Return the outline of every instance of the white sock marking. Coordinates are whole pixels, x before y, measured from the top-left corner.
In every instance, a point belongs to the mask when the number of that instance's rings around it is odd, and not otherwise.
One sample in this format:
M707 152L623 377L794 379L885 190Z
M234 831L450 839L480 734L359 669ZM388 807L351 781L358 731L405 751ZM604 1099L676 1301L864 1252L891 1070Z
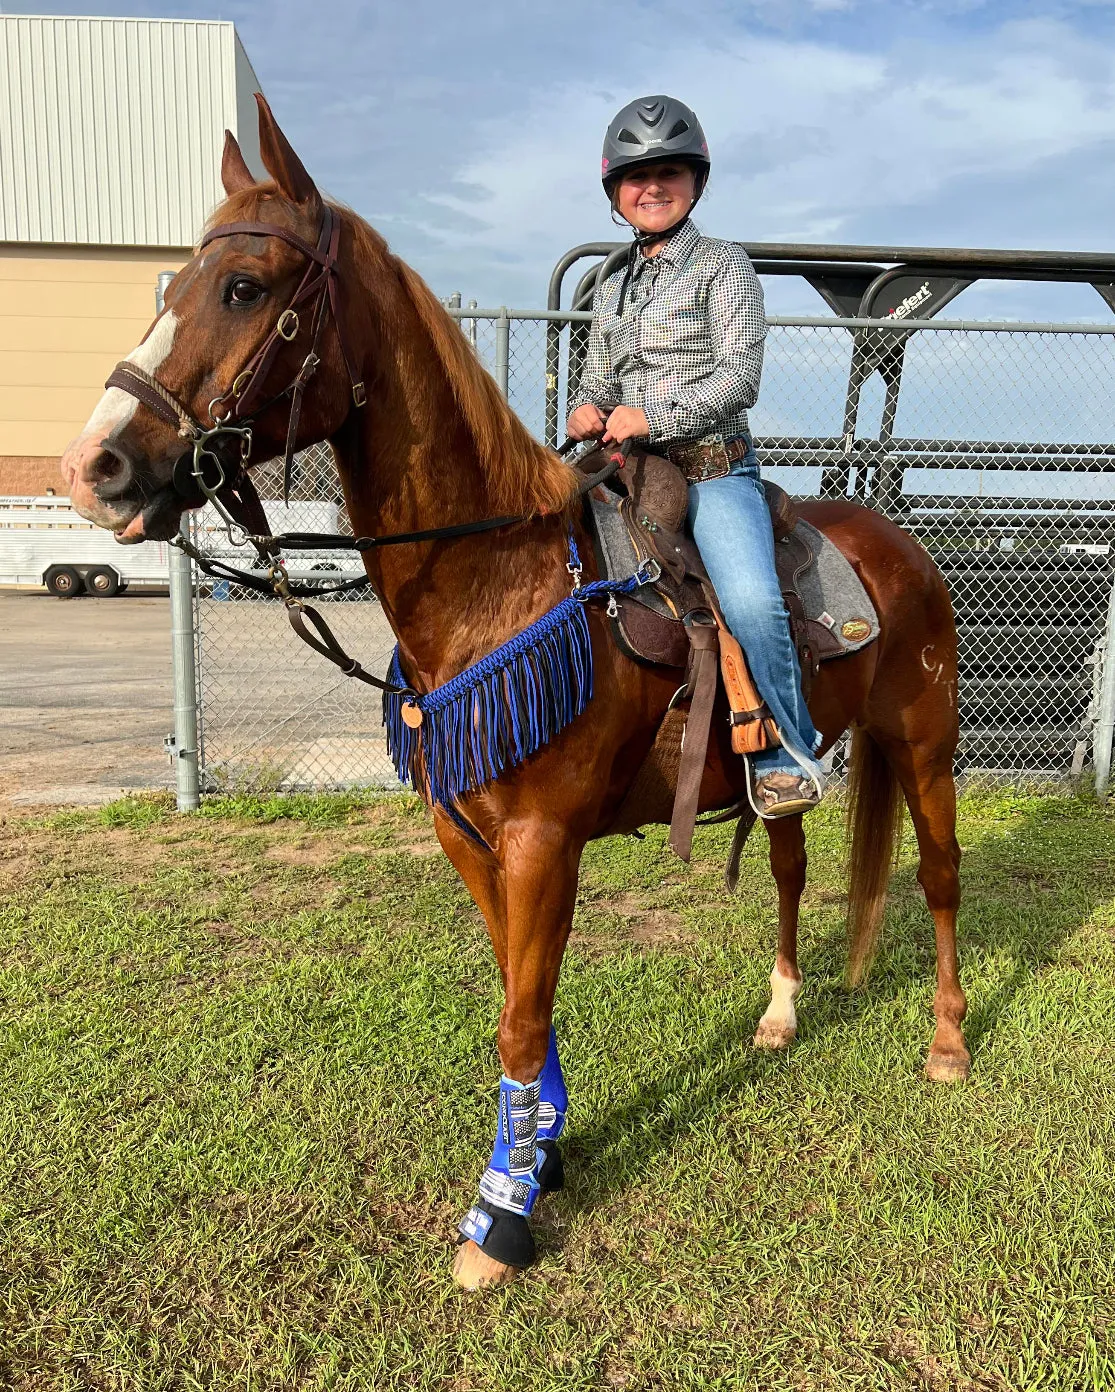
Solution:
M800 978L797 979L781 974L776 963L770 978L772 995L771 1002L760 1022L760 1030L783 1031L791 1035L796 1031L796 1012L794 1002L802 984Z

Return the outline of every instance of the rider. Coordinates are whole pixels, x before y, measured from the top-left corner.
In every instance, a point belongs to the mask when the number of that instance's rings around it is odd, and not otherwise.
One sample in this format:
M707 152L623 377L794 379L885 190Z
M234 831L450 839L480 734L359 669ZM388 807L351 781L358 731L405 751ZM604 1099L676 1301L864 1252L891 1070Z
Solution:
M814 753L820 740L803 699L798 661L775 569L772 527L745 412L757 400L766 330L762 290L751 262L740 244L702 236L689 217L705 186L710 166L707 144L695 114L678 99L652 95L626 105L610 123L603 147L602 180L615 214L631 226L636 237L627 263L598 284L584 366L566 429L573 439L644 440L678 464L690 479L688 524L717 592L727 624L744 648L755 684L773 715L783 743L750 757L750 794L756 812L768 818L803 812L820 801L824 775Z

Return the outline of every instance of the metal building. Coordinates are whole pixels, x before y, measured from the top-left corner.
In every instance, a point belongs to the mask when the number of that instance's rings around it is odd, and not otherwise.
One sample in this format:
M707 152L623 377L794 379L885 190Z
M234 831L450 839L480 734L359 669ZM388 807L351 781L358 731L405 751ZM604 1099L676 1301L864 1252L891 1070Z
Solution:
M206 216L223 197L218 176L224 129L235 132L250 166L259 169L256 107L252 95L260 86L233 25L226 22L0 15L0 495L42 493L58 484L57 458L87 418L114 363L135 346L153 315L156 274L183 266Z

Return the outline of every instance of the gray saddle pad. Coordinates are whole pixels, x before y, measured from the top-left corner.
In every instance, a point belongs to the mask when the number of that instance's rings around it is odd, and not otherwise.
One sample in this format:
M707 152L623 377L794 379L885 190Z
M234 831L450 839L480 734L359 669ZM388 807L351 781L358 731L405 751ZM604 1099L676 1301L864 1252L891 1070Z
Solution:
M853 652L876 640L880 630L876 611L851 563L823 533L801 518L795 526L795 538L812 553L811 561L791 578L780 565L779 576L783 589L795 588L801 598L806 617L825 626L846 654ZM597 533L598 547L608 579L625 579L633 574L641 562L626 524L615 503L599 496L604 490L596 489L590 496L591 510ZM650 583L637 589L631 597L655 612L673 618L673 611Z

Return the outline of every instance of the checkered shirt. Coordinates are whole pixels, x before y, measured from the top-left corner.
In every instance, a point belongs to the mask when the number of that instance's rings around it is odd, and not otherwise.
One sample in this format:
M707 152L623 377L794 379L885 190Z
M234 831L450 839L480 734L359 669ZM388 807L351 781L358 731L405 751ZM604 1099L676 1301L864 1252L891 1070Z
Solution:
M598 286L582 375L569 411L589 402L606 412L620 404L643 408L650 427L649 442L663 447L715 433L731 438L748 432L746 408L755 404L760 382L766 326L762 288L749 258L740 244L703 236L688 222L652 257L638 255L627 289L623 317L617 311L625 268L621 266Z

